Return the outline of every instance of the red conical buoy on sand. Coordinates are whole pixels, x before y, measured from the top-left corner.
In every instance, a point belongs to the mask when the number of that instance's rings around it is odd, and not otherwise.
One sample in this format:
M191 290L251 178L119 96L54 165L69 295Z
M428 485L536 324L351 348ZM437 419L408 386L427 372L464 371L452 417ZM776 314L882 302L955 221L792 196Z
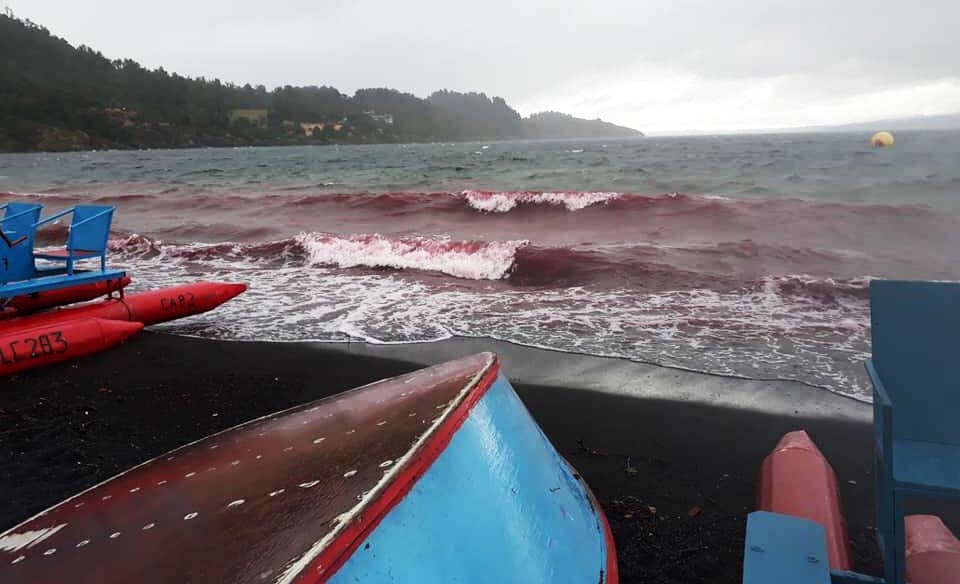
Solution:
M840 506L836 476L833 469L805 431L797 431L786 434L762 463L758 499L758 509L812 520L822 525L826 533L830 567L836 570L852 570L852 565L845 525Z

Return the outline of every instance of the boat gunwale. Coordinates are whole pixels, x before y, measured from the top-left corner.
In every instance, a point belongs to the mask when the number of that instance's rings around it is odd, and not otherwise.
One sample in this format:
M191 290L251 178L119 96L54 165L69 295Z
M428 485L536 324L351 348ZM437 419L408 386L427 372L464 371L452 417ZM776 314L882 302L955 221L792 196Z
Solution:
M606 570L600 584L619 584L619 569L614 536L608 520L599 501L584 479L566 459L561 457L563 461L575 476L586 493L592 508L600 524L600 528L603 532L606 550Z
M499 356L489 352L472 356L485 355L487 360L437 420L417 441L374 489L357 505L347 513L343 521L300 559L289 566L283 576L277 580L277 584L322 584L338 571L395 506L399 504L446 449L453 437L469 416L475 406L495 383L500 373Z

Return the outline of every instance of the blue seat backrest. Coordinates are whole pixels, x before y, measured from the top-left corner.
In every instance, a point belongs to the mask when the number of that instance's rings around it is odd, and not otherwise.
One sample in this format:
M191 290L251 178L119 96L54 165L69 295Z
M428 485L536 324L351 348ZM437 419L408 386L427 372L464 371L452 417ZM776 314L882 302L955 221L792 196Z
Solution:
M3 226L4 230L9 232L16 231L15 238L25 235L32 239L36 229L35 225L38 221L42 210L42 206L38 204L11 202L5 205L5 212L3 220Z
M871 283L871 311L873 363L892 403L892 438L960 445L960 423L956 420L960 409L960 296L960 283L885 281L876 280Z
M10 240L15 241L25 236L27 239L12 247L8 247L4 242L0 242L0 282L8 282L24 280L32 278L36 275L33 258L34 240L36 229L35 225L39 219L42 211L41 205L28 203L11 202L6 204L4 216L2 223L2 229Z
M68 240L68 248L72 250L105 251L108 242L114 207L110 206L79 205L74 208L73 219Z

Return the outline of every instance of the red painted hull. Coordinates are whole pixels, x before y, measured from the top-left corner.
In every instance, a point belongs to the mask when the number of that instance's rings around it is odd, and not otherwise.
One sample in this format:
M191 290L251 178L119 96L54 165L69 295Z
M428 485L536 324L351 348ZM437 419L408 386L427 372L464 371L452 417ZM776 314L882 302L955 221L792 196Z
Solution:
M840 507L836 476L832 468L823 455L804 431L795 431L785 435L770 455L765 459L761 468L760 485L758 496L758 509L813 520L823 526L826 533L830 567L836 570L852 570L852 565L844 520Z
M960 542L938 517L927 515L915 515L905 517L906 556L906 579L913 584L947 584L956 582L960 571Z
M103 281L56 290L47 291L13 298L6 306L15 310L17 314L24 314L48 308L91 300L121 290L131 283L129 275L122 278Z
M550 582L617 583L616 556L604 516L579 476L555 452L499 370L495 356L486 353L435 366L260 418L179 448L106 481L0 534L0 583L17 583L192 582L339 584L359 582Z
M0 321L0 332L14 330L82 318L92 318L139 322L147 326L209 311L247 290L247 284L210 282L197 282L160 290L130 294L121 299L115 298L39 314Z
M123 322L89 318L85 318L46 324L14 332L0 333L0 376L11 375L25 370L48 365L96 353L117 345L142 330L144 325L138 322Z

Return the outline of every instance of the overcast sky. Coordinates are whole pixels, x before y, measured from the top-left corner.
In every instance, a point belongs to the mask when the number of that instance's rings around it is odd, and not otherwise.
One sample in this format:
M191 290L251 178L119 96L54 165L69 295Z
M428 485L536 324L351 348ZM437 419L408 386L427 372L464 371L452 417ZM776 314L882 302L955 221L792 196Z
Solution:
M361 87L386 86L424 96L440 88L500 95L523 114L549 109L589 118L597 117L650 132L718 131L835 124L883 118L960 112L960 0L711 0L473 0L271 0L171 0L144 2L137 0L0 0L20 17L31 19L72 43L89 45L111 58L132 58L149 67L243 84L331 85L349 94Z

